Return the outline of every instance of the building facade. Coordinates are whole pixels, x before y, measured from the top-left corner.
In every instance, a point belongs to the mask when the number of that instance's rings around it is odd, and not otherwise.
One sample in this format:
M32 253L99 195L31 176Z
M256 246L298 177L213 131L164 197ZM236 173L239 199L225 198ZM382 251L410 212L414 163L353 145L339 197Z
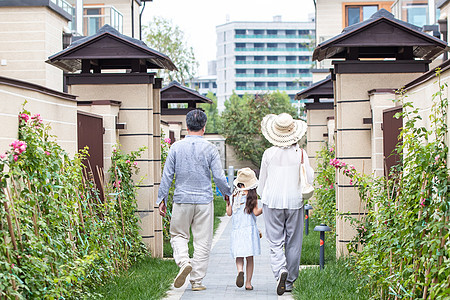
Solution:
M305 22L282 22L280 17L274 17L273 22L230 22L216 27L217 39L217 95L219 112L223 110L225 101L235 92L237 95L265 93L273 91L285 91L293 101L296 94L301 89L309 86L313 80L311 72L312 62L311 58L314 45L315 25L313 21Z

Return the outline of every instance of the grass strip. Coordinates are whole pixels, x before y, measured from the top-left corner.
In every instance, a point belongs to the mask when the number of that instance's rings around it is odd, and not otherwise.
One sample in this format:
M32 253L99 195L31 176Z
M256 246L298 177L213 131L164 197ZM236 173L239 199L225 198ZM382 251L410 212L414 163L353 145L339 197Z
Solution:
M306 221L305 224L305 230L303 235L303 239L301 259L300 265L319 265L320 251L320 232L314 231L315 226L319 225L319 221L311 217L309 227L309 233L310 234L306 235ZM327 232L325 234L325 265L336 261L336 248L335 241L333 237L333 233Z
M317 267L306 268L301 270L300 271L299 277L295 283L292 294L295 299L324 300L322 299L333 300L343 299L350 300L362 300L369 299L370 297L366 290L358 290L358 281L357 279L346 264L344 259L340 259L337 261L331 262L325 266L323 270L321 270Z
M117 276L113 277L102 286L98 287L95 292L103 296L101 299L112 299L116 300L127 299L162 299L170 288L174 278L178 272L178 268L173 260L165 260L149 257L145 257L137 262L128 270Z

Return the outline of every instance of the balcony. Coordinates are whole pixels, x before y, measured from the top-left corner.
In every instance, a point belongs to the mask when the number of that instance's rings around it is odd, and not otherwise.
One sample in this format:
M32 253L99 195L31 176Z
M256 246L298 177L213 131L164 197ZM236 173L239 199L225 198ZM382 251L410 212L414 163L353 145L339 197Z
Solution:
M269 77L276 78L284 78L288 77L293 78L300 78L302 79L307 78L311 78L313 74L309 73L305 73L303 74L235 74L235 77L254 77L265 78Z
M311 49L307 48L271 48L265 47L267 48L235 48L235 51L283 51L283 52L287 51L291 52L292 51L305 51L312 52L312 47Z
M312 65L312 61L266 61L268 60L262 61L252 61L238 60L234 62L237 64L259 64L257 65L266 64L275 64L279 65L294 64L301 64Z
M252 38L271 39L281 39L285 38L290 39L311 39L314 37L311 35L251 35L241 34L237 34L236 33L235 38Z
M66 12L73 16L74 14L74 9L72 5L65 0L51 0L51 2L52 2L63 9Z
M288 87L236 87L236 90L243 91L268 91L266 90L274 91L278 91L276 90L283 91L293 91L291 90L299 91L307 87L302 87L296 86L298 87L292 86Z
M83 11L83 16L84 20L83 25L83 35L88 36L95 34L101 27L107 24L117 30L121 33L123 33L123 16L118 10L111 6L101 5L103 6L84 6Z

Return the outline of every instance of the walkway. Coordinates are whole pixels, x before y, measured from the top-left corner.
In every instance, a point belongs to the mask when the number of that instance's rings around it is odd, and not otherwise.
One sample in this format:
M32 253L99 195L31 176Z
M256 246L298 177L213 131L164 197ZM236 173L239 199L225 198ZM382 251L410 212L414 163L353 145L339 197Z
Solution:
M270 267L269 249L268 244L264 236L261 240L261 255L255 257L255 268L252 283L254 287L254 291L248 291L243 288L239 288L235 285L235 281L237 273L234 259L230 255L229 242L231 227L230 217L226 216L221 218L222 221L214 237L208 270L207 274L202 283L208 288L204 291L192 291L188 278L184 286L179 289L172 288L168 293L166 300L213 299L222 299L245 300L253 299L264 300L293 299L290 293L286 293L282 296L276 295L276 282ZM258 227L264 235L264 227L263 216L258 216L257 221Z

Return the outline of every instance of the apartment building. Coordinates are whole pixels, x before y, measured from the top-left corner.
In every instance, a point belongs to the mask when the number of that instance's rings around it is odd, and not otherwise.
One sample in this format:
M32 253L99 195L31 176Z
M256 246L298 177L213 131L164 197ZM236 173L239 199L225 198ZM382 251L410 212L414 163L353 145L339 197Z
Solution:
M217 95L219 111L223 111L225 102L234 92L238 95L264 93L272 91L284 91L294 100L296 92L311 85L312 79L311 69L312 65L312 51L314 46L315 26L313 20L306 22L283 22L280 16L275 16L272 22L230 22L216 27L217 39Z

